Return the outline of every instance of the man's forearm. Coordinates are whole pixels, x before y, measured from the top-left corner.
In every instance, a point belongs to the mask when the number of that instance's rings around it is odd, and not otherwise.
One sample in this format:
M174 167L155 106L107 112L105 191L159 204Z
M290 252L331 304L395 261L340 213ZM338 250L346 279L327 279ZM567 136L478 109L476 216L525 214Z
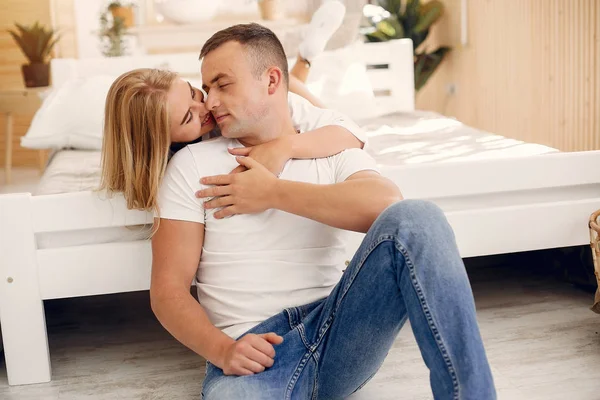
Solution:
M375 178L362 178L349 180L336 184L322 185L282 180L278 181L274 198L274 208L311 219L337 228L365 233L383 210L395 202L402 199L399 189L391 181Z
M222 358L226 347L235 341L222 332L211 323L202 307L189 293L182 293L178 295L169 295L151 294L152 309L164 328L180 342L218 367L222 367Z

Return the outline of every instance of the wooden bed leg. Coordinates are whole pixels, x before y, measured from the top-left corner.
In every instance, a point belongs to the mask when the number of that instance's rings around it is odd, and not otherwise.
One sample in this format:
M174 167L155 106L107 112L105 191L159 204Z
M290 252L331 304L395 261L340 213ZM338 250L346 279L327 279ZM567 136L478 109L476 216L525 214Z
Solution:
M45 382L51 381L51 370L43 302L40 291L36 250L31 208L31 194L0 194L0 319L9 386Z

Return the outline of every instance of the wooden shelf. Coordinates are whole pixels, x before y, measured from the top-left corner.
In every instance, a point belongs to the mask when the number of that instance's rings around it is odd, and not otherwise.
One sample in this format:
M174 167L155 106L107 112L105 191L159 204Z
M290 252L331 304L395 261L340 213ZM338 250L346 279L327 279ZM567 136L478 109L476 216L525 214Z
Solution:
M199 24L176 25L172 24L161 24L137 26L129 29L130 33L137 37L140 46L150 53L171 52L180 51L187 48L200 50L202 46L215 32L236 24L256 22L272 30L282 42L287 52L297 41L309 21L302 18L290 18L273 21L263 20L257 17L255 18L225 19L217 19Z

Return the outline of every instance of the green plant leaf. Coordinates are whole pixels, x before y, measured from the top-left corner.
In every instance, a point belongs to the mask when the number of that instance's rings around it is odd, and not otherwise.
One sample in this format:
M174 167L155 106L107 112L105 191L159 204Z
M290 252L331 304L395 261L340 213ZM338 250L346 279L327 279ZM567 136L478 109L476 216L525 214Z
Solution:
M376 32L369 33L365 35L366 37L369 42L381 42L388 41L389 39L386 35L379 31L374 31Z
M413 42L414 49L416 54L417 50L426 39L429 33L429 29L425 31L420 33L417 33L413 31L410 37Z
M52 50L61 37L61 35L57 35L53 41L47 46L46 51L44 57L44 59L48 58L50 55Z
M414 29L416 33L422 32L428 29L436 22L440 19L444 12L444 6L440 1L436 0L431 0L423 5L421 8L419 17L418 22Z
M378 2L380 6L393 15L397 14L401 12L402 2L402 0L379 0Z
M30 57L28 51L28 47L22 37L18 35L18 33L8 30L9 33L13 38L26 58L30 59Z
M15 23L15 25L18 29L20 33L21 36L25 34L30 30L28 29L22 25L17 23Z
M403 17L402 24L406 33L408 37L412 37L414 29L418 23L419 17L419 12L420 4L419 0L408 0Z
M395 17L391 17L387 19L382 21L377 24L377 30L381 32L386 35L390 39L396 39L404 37L404 30L402 26Z
M424 86L439 66L447 54L451 49L448 47L441 47L431 53L426 53L416 54L415 63L415 90L418 91Z
M38 58L37 62L42 62L44 58L45 48L47 46L48 42L51 38L49 37L43 33L39 33L37 37L36 46L36 50L35 52L39 59Z
M59 38L53 29L48 29L37 21L30 26L25 26L18 23L14 23L18 31L10 30L11 35L23 53L31 63L45 62L47 57L50 53L51 49L55 45Z
M431 0L427 2L420 0L378 0L379 5L391 13L392 17L378 23L376 32L365 33L366 40L370 42L379 42L406 37L412 39L415 58L414 62L415 82L415 90L421 89L439 66L450 49L449 47L442 47L431 53L420 53L422 45L428 36L431 28L443 15L445 6L438 0Z
M421 8L420 0L407 0L407 1L404 14L408 17L413 18L417 18L419 14L420 6Z

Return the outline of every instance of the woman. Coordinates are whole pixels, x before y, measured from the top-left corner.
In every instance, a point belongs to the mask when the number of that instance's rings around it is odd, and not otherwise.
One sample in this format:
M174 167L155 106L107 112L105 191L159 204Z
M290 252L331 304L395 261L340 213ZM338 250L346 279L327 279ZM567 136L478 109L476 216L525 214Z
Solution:
M204 93L179 77L176 73L153 69L139 69L125 73L115 80L108 93L105 108L105 120L103 140L101 189L111 192L123 192L128 208L157 212L157 195L170 155L187 144L194 143L208 136L218 135L214 118L204 105ZM322 105L307 89L303 84L311 64L303 54L310 54L312 59L324 48L322 24L325 17L331 22L331 3L326 3L312 18L319 26L310 32L319 33L319 42L309 34L301 45L298 61L290 73L289 90L307 99L305 100L290 94L290 109L295 126L304 133L246 149L231 150L232 154L250 156L260 162L272 172L277 175L290 158L318 158L330 156L352 147L362 147L364 140L358 137L359 128L331 110L321 109ZM303 120L307 113L311 113L313 124L308 126ZM328 12L324 16L322 9Z

